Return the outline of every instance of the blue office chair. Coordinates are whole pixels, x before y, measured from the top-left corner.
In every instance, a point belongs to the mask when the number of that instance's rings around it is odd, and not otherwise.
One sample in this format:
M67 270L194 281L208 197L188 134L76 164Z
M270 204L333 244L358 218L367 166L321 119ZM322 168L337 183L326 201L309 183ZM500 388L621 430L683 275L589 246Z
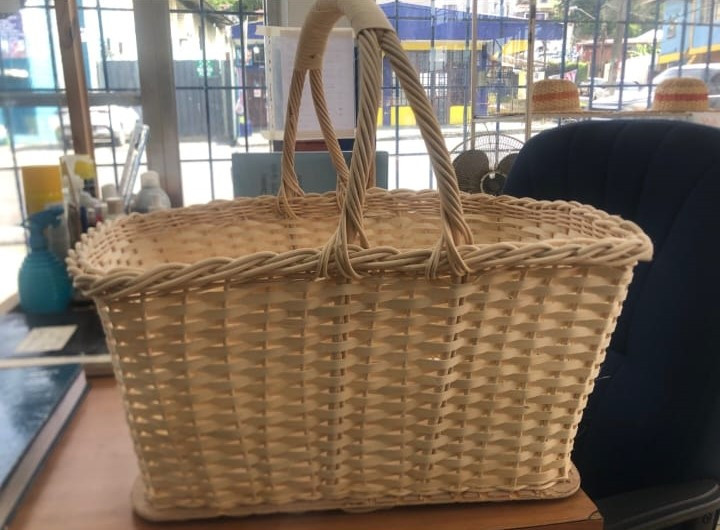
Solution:
M638 266L603 365L577 435L573 459L580 472L583 489L594 499L603 515L608 529L641 528L716 528L720 503L720 276L720 130L687 122L654 120L580 122L540 133L525 144L514 164L504 188L505 194L543 199L577 200L636 222L653 239L654 260Z

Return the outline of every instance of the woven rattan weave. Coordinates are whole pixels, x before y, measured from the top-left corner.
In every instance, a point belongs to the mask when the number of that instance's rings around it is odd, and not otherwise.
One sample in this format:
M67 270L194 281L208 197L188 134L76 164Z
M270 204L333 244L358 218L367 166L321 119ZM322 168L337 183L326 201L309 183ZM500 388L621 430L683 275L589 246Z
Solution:
M247 198L129 217L103 225L85 237L68 259L77 287L94 298L104 324L142 475L134 494L136 509L147 518L170 519L333 508L364 509L409 504L548 498L569 495L579 486L570 458L575 432L637 261L650 258L651 242L635 225L580 204L460 194L437 121L393 30L372 0L321 0L310 14L302 34L287 115L282 187L278 197ZM392 191L370 188L383 50L397 72L423 133L438 182L438 191ZM357 35L361 67L357 136L350 169L344 166L323 100L320 68L326 35L341 14L348 14ZM338 193L304 196L294 175L292 159L301 89L308 69L315 103L339 176Z

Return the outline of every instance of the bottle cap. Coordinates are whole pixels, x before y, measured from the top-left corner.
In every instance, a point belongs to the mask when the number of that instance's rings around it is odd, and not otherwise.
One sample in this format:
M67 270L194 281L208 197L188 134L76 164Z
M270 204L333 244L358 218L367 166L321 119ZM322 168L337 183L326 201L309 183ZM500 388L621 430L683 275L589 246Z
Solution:
M58 165L46 165L44 166L26 166L21 168L27 214L30 215L43 210L49 205L62 203L63 201L61 173Z
M116 188L114 184L107 184L102 186L101 190L102 198L106 200L112 197L118 197L118 193Z
M155 171L149 170L141 175L141 184L142 188L160 188L159 174Z
M74 173L80 177L84 180L91 180L96 178L96 169L94 161L90 157L86 157L80 158L78 157L75 162Z
M106 221L108 216L109 211L108 210L108 205L104 202L100 203L97 209L96 214L97 218L99 222L104 221Z
M118 197L112 197L107 199L107 203L108 215L115 216L124 214L124 211L122 199Z

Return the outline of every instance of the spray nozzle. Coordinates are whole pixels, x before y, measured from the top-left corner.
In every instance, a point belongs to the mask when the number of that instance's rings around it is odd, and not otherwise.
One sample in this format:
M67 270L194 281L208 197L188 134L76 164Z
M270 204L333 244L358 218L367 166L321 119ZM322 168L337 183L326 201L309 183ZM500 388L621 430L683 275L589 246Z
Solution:
M30 245L32 250L42 250L47 248L47 242L44 235L45 228L49 226L57 226L60 221L60 216L65 212L62 206L54 206L33 214L29 216L24 225L30 229Z

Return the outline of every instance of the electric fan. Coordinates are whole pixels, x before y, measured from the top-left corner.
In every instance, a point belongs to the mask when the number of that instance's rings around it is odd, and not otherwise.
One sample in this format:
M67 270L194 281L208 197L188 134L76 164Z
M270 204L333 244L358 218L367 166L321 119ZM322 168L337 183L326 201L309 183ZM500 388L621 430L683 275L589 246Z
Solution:
M514 137L501 133L490 132L476 135L474 149L463 150L454 158L453 163L456 173L460 190L469 193L485 193L498 196L502 191L506 178L519 151L523 145L522 141ZM459 149L470 145L471 141L467 140L455 148L450 154L456 153Z

